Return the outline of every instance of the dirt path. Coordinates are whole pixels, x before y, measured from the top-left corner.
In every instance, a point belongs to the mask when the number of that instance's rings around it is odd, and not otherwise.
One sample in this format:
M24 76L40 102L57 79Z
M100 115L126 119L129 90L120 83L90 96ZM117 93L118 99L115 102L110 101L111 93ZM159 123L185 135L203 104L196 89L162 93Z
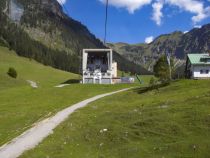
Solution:
M24 151L29 150L33 148L41 142L45 138L49 135L53 133L53 128L54 130L57 126L68 118L70 114L81 108L86 106L90 103L104 97L108 96L131 89L132 88L129 88L125 89L100 95L91 98L78 103L71 106L57 113L57 114L38 123L33 127L14 139L10 142L0 147L0 158L16 158L20 156Z
M26 81L30 84L30 86L33 88L38 88L38 86L36 82L29 80Z
M69 84L61 84L54 87L58 88L61 88L71 85Z

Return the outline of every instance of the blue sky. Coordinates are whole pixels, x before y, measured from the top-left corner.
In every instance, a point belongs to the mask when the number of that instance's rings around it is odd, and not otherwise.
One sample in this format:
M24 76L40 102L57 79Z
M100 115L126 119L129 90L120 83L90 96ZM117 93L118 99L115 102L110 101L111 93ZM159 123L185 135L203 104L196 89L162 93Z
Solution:
M210 22L210 0L110 0L108 23L107 42L144 43L145 41L150 42L156 37L162 34L170 33L177 30L185 32L193 28ZM88 28L97 38L102 39L104 38L104 31L105 9L104 0L59 0L63 4L68 12L69 16L74 19L79 21L88 27Z

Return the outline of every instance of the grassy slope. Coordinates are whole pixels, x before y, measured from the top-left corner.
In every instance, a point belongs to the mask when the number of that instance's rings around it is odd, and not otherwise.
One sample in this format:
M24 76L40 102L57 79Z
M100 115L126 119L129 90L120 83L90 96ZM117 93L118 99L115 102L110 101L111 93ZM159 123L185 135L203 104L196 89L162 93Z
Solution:
M30 61L30 60L26 58L18 57L15 53L10 51L6 48L0 47L0 126L0 146L21 133L28 128L34 123L43 118L49 116L62 109L68 106L92 96L99 94L116 90L131 86L132 85L85 85L75 84L62 88L53 87L69 79L78 79L78 75L54 69L50 67L44 66L34 61ZM7 76L6 72L10 66L14 67L18 73L18 79L13 79ZM30 87L26 80L30 80L38 82L39 87L38 89L34 89Z
M14 52L10 51L6 48L2 47L0 47L0 77L8 78L7 74L6 76L6 72L7 72L9 67L13 67L17 70L18 74L18 82L26 82L26 80L32 80L38 83L40 87L41 85L42 87L46 86L52 86L60 83L71 78L78 78L78 75L62 71L46 66L44 66L32 60L31 62L28 58L21 58L17 56ZM5 82L5 80L1 78L0 82ZM17 82L17 80L11 80L8 82L12 81L13 83L13 81Z
M137 158L141 157L148 158L192 158L197 157L202 158L206 158L210 157L209 148L210 150L210 106L210 81L195 81L183 80L174 83L167 87L161 88L158 92L156 90L144 93L140 93L140 89L138 89L127 92L104 98L75 113L65 122L57 128L53 135L49 136L46 140L35 149L25 153L21 158L51 157L56 158L128 158L128 157ZM108 132L99 132L103 129L108 129Z

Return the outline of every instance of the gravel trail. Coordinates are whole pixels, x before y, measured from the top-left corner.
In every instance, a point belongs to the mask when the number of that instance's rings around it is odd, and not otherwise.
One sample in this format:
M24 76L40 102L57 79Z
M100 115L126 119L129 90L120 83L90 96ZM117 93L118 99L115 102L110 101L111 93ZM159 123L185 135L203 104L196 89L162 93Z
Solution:
M108 96L131 89L132 88L126 88L128 89L124 89L117 91L96 96L78 103L71 106L59 112L53 116L35 124L35 126L25 132L8 143L0 147L0 158L15 158L19 157L22 153L35 147L40 143L48 136L53 133L53 129L54 129L60 124L68 118L71 114L77 110L86 106L90 103L104 97Z

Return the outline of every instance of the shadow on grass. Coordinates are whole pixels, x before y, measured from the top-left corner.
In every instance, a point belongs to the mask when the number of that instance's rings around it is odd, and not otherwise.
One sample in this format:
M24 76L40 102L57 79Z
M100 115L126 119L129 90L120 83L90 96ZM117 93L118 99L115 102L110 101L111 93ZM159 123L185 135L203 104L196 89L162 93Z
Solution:
M133 91L136 93L140 94L145 93L150 91L155 90L159 91L159 89L167 86L170 85L170 82L168 82L164 83L158 84L151 86L139 88L134 89Z
M63 84L76 84L80 83L80 80L78 79L72 79L68 80L62 83Z

